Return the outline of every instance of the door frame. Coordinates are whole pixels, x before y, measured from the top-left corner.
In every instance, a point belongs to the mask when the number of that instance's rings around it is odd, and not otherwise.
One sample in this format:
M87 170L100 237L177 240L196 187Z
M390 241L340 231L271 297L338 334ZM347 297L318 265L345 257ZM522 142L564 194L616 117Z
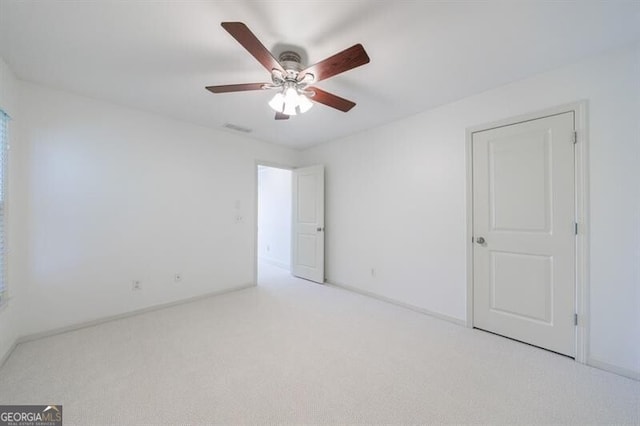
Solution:
M268 161L256 160L254 166L254 188L253 231L253 287L258 285L258 227L259 201L259 166L274 168L293 171L296 167Z
M473 137L475 133L569 112L574 112L577 141L575 148L574 168L575 172L575 214L578 225L578 232L576 238L575 279L575 304L578 321L576 328L576 361L585 364L588 358L588 344L590 323L589 318L589 210L588 137L588 100L579 101L500 120L466 128L466 214L467 224L466 235L467 295L467 311L466 326L473 329L473 279L474 275L473 262L473 206Z

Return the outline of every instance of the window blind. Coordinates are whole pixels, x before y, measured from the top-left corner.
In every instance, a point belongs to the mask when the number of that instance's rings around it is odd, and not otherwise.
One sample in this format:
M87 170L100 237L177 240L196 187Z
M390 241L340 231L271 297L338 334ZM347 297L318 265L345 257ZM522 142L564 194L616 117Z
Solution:
M7 114L0 110L0 305L6 301L6 261L5 228L5 212L6 202L5 198L6 176L7 145L8 139L8 124L9 118Z

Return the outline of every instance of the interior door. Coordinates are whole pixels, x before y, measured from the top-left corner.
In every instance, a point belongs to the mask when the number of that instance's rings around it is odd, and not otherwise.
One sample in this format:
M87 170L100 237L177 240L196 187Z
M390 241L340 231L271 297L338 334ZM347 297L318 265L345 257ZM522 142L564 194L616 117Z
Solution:
M575 257L574 112L560 114L474 133L472 137L473 177L473 220L474 238L473 261L473 326L574 357L575 353Z
M324 166L318 165L293 170L292 195L292 272L295 276L320 283L324 283Z

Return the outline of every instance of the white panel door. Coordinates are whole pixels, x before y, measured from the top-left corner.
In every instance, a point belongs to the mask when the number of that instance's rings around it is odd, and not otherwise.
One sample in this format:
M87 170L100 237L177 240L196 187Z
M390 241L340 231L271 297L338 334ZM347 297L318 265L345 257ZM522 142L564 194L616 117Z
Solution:
M292 272L295 276L320 283L324 283L324 169L322 165L303 168L293 170L292 197Z
M574 189L574 112L560 114L479 132L473 134L473 220L474 238L473 261L473 326L570 356L575 357L575 212Z

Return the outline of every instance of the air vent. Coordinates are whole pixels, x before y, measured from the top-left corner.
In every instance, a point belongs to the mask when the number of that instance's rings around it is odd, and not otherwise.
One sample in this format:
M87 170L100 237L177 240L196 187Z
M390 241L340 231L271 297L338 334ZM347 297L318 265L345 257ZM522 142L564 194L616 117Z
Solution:
M245 133L249 133L253 130L245 127L230 123L225 123L222 127L241 132Z

